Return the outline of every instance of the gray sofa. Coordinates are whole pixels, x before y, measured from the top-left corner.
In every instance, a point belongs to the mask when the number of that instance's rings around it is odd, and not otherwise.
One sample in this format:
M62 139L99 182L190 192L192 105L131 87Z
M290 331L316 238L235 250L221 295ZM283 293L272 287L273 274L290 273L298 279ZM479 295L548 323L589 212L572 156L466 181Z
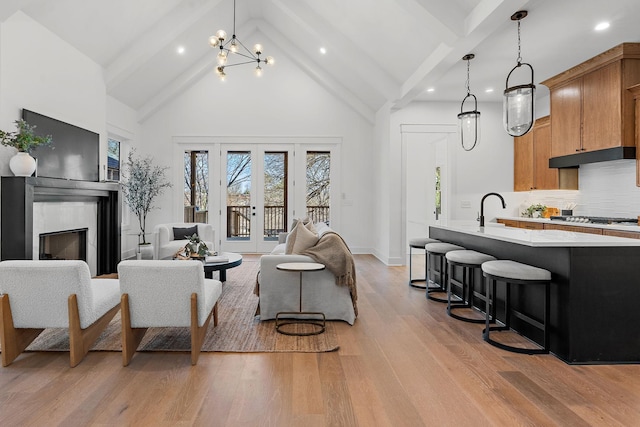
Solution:
M299 305L299 273L277 270L276 266L281 263L296 262L315 262L310 256L296 254L284 254L286 242L277 246L271 254L262 256L260 260L260 272L258 276L260 304L259 308L261 320L275 319L277 313L287 311L298 311ZM303 273L302 295L303 299L303 311L320 312L324 313L327 320L342 320L352 325L355 321L356 315L349 288L348 286L337 286L335 277L328 269L320 271ZM316 224L317 231L320 236L327 232L332 230L323 224Z

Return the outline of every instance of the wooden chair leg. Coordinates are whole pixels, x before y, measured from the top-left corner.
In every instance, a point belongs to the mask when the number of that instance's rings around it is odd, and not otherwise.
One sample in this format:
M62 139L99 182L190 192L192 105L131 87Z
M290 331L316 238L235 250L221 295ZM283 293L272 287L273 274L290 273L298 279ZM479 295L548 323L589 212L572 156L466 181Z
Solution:
M217 326L218 324L218 302L216 302L213 309L213 314L214 326Z
M128 295L126 293L121 296L121 303L122 345L123 366L128 366L147 330L147 328L131 328L131 320Z
M24 350L44 329L15 328L13 322L12 314L10 306L9 295L3 293L0 297L0 338L2 365L5 367L12 363Z
M81 362L104 329L105 329L120 308L120 306L116 305L91 325L84 329L81 328L77 298L77 294L71 294L68 299L69 332L70 348L70 366L75 367Z
M207 333L212 316L214 319L214 325L217 325L217 301L214 306L211 313L209 313L205 322L202 327L198 326L197 294L192 292L191 299L191 364L196 365L200 354L203 343Z

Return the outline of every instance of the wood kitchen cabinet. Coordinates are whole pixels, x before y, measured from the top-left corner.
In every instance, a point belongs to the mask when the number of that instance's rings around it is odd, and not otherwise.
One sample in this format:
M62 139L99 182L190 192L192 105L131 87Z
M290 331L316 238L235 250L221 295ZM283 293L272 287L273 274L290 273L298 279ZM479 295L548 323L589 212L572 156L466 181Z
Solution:
M633 95L635 103L635 121L636 129L635 133L636 137L636 185L640 187L640 83L629 88L629 92Z
M635 108L633 96L627 88L640 82L640 43L623 43L593 58L543 82L550 90L551 132L551 157L556 157L617 147L635 147Z
M578 169L565 169L549 168L549 159L551 155L551 124L549 115L536 120L532 130L523 136L514 138L514 191L546 190L561 189L578 189Z

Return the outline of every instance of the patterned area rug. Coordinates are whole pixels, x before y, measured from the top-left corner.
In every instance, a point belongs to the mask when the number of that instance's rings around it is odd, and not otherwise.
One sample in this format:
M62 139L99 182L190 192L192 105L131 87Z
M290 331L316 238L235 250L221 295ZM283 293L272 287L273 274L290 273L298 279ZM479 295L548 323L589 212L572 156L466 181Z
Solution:
M241 265L227 271L227 280L223 286L223 293L219 303L219 325L214 328L212 321L201 351L208 352L325 352L338 350L337 336L333 322L328 322L325 333L312 336L288 336L276 332L274 321L261 322L255 314L259 299L252 293L259 266L259 256L246 256ZM190 351L190 335L189 328L149 328L137 351ZM27 349L27 351L69 351L68 333L64 329L46 329ZM94 345L91 351L121 351L121 326L119 312ZM301 331L308 326L289 325L289 328L296 327Z

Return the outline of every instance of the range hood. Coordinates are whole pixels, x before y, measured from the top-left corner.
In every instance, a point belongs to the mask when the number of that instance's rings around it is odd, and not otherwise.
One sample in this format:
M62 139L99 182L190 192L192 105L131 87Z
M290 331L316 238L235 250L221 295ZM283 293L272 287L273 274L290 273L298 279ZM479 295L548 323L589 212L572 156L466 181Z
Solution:
M568 168L577 167L583 164L593 163L625 159L636 159L636 147L616 147L612 148L581 153L551 158L549 160L549 168Z

